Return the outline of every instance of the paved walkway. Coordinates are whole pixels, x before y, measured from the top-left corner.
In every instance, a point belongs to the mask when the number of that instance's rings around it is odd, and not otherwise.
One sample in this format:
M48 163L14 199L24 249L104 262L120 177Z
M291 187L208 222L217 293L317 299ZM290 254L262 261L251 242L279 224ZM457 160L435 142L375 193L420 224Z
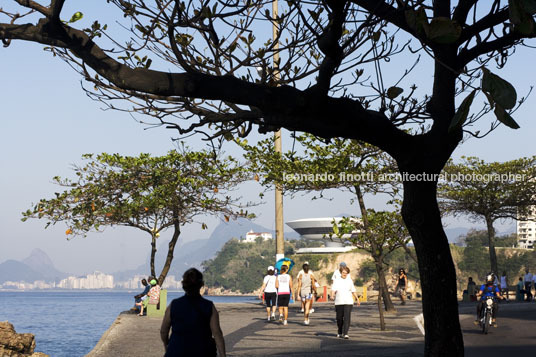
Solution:
M307 326L303 325L303 316L299 311L299 305L295 304L290 308L288 325L284 326L276 322L266 322L265 317L265 308L257 304L217 304L226 343L228 356L330 356L368 356L372 355L390 357L422 356L424 339L412 318L421 312L420 302L413 301L404 306L397 306L397 314L385 314L387 331L380 331L377 307L374 303L366 303L353 309L349 340L336 338L335 310L332 303L315 303L315 310L310 319L311 323ZM128 314L121 314L88 356L92 357L133 356L162 356L164 351L159 335L161 319L144 317ZM474 310L474 304L460 304L461 321L469 319ZM529 308L536 311L536 304L510 304L504 306L510 310Z

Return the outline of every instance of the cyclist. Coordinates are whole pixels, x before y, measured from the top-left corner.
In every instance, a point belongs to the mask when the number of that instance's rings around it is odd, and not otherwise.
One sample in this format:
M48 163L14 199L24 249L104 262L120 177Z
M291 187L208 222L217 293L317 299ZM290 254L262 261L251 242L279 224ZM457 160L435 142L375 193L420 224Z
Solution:
M475 321L475 325L478 325L481 317L481 313L483 306L484 302L487 297L493 297L492 322L493 327L497 327L496 317L498 312L498 307L497 298L504 299L500 292L499 288L495 284L495 277L493 273L489 273L486 277L486 283L481 286L479 291L476 296L481 297L478 303L477 308L477 318Z

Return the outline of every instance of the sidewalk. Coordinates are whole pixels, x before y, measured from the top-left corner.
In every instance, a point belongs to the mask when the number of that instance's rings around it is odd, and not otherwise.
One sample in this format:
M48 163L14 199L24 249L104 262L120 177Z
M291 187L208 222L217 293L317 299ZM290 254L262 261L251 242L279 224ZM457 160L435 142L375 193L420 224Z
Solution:
M421 313L421 301L409 301L406 306L395 305L398 311L394 314L385 314L387 331L380 331L377 305L371 302L362 304L360 307L354 306L348 340L336 338L335 312L333 303L315 303L315 311L310 317L310 326L303 325L303 315L299 311L299 304L295 303L289 309L288 325L284 326L278 322L267 322L265 308L259 304L216 304L225 338L228 356L323 356L327 357L348 356L365 356L404 357L423 356L424 338L412 318ZM536 304L517 303L501 304L500 311L503 318L499 318L500 327L489 335L483 335L473 324L475 304L459 302L460 324L464 332L466 356L493 356L515 351L523 355L528 351L536 351L536 338L530 338L532 325L536 319ZM93 357L142 356L163 356L164 350L159 333L162 318L139 317L132 314L121 314L111 326L88 356ZM501 354L489 352L490 346ZM514 343L508 344L508 339Z
M336 338L335 306L331 303L315 303L315 311L310 318L310 326L303 325L303 315L299 311L299 304L295 303L289 309L288 325L284 326L277 322L267 322L265 316L265 308L258 304L216 304L225 338L228 356L357 356L422 356L424 338L411 318L421 312L420 302L410 302L405 306L397 306L397 314L385 314L387 331L380 331L377 307L374 303L364 303L360 307L354 306L348 340ZM163 356L164 350L159 334L161 319L144 317L128 314L121 314L111 326L88 356L92 357L125 356Z

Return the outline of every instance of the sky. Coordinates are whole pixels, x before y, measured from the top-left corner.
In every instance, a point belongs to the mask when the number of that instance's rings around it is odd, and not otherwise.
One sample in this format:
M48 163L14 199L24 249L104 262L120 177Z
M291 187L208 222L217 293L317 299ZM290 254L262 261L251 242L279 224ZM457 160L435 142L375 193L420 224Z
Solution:
M75 274L81 274L96 271L112 272L134 268L145 262L150 248L149 237L134 229L125 228L107 229L101 233L91 233L85 238L66 239L66 225L60 223L45 230L45 220L21 221L21 214L41 198L49 197L61 189L51 183L54 176L72 177L71 164L80 163L81 154L103 152L136 155L142 152L160 155L173 148L172 138L177 136L177 132L162 128L149 129L136 121L126 113L103 110L102 104L90 100L81 89L79 76L66 64L43 50L41 45L14 40L8 48L0 48L0 116L2 125L0 132L0 263L8 259L21 260L28 256L33 248L39 248L46 252L59 270ZM489 161L502 161L534 155L534 136L536 128L533 112L536 104L534 96L513 116L522 128L516 131L502 126L483 139L467 141L455 151L454 159L464 155L474 155ZM332 191L333 200L311 200L311 196L285 197L284 221L302 218L327 216L356 211L350 204L350 194ZM534 53L521 49L510 59L506 68L498 73L515 85L519 95L526 93L531 84ZM255 222L274 230L273 192L268 192L262 205L254 209L259 217ZM181 236L184 241L208 238L219 219L209 218L204 220L210 229L202 231L198 223L185 227ZM240 188L245 200L258 200L258 193L264 189L254 181ZM448 227L483 227L482 223L473 223L463 219L447 219ZM369 206L376 209L385 208L381 198L369 197ZM510 228L513 222L503 222L496 225L499 231ZM194 138L187 143L195 147L201 147L199 140ZM86 12L83 20L89 22L92 13ZM283 144L284 150L291 147L287 139ZM229 148L230 153L240 153L234 148ZM252 139L261 137L256 133ZM422 82L431 79L423 77Z

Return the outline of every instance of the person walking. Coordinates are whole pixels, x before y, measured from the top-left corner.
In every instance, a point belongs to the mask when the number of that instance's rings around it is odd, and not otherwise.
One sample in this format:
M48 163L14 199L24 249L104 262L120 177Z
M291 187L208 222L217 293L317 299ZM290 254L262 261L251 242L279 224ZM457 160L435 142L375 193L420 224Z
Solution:
M339 265L339 268L335 270L331 278L333 284L337 279L339 279L341 276L341 269L347 267L346 263L345 262L341 262Z
M288 307L290 300L292 292L292 277L287 273L288 269L288 265L281 265L281 273L277 276L275 284L276 284L278 305L279 307L279 319L283 321L283 325L287 325L288 315Z
M316 294L316 279L314 275L314 271L309 268L308 273L312 275L313 279L314 277L315 279L315 283L314 290ZM314 300L314 296L311 300L310 305L309 313L313 313L314 311L313 305L315 298ZM305 302L302 298L301 303L301 308L300 312L303 313L305 312ZM302 277L304 273L304 269L302 268L299 272L297 276L298 282L301 277ZM309 266L309 262L305 260L304 264ZM298 288L298 292L299 294L299 290Z
M407 276L405 271L402 267L399 271L398 278L397 287L396 285L396 290L400 297L401 301L401 305L405 305L407 303L405 302L406 296L406 289L408 285L408 283Z
M302 265L304 274L300 275L299 274L297 291L298 293L297 299L302 301L302 303L304 306L304 324L309 326L309 318L310 310L313 298L313 293L316 289L315 284L315 279L313 274L309 270L309 265L305 263Z
M500 277L500 289L501 293L503 296L506 295L506 300L508 303L509 299L509 291L507 278L506 271L503 271L502 275Z
M277 291L275 283L276 281L275 270L273 266L269 266L267 269L267 275L264 277L263 282L259 295L260 300L264 294L264 299L266 306L267 317L267 321L274 319L275 321L275 313L277 297Z
M165 347L165 357L184 356L199 356L214 357L217 352L220 357L226 357L225 343L220 325L218 312L213 303L200 295L200 290L204 283L202 273L194 268L190 268L183 275L182 284L185 295L172 301L165 312L160 331L161 338ZM171 337L169 333L171 327Z
M533 275L529 272L529 268L526 268L525 270L526 274L524 276L524 280L523 278L524 283L524 287L526 292L526 301L529 301L529 303L532 299L532 295L531 291L532 287L532 283Z
M474 282L472 277L469 277L468 280L467 289L467 293L469 301L474 302L472 301L476 301L476 294L477 292L476 283Z
M340 269L341 277L335 280L332 287L332 298L334 301L336 313L337 329L337 337L349 339L349 335L348 334L351 321L351 312L355 301L359 307L360 304L354 284L349 275L350 269L346 266Z

